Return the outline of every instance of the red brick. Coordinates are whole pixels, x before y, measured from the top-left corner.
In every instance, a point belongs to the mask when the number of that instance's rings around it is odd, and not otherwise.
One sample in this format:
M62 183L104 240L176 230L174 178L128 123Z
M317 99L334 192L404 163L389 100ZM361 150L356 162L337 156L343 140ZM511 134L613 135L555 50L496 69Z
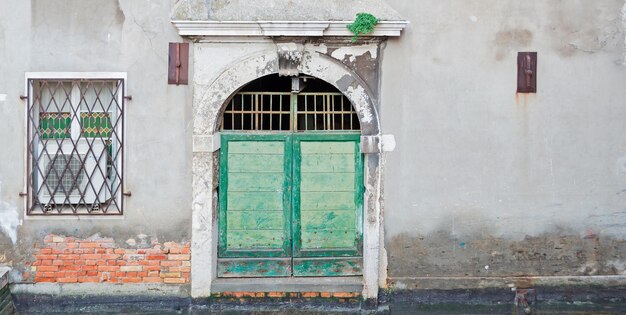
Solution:
M78 282L78 281L77 277L65 277L63 278L59 278L58 277L57 282L62 283L73 283Z
M171 272L180 272L187 273L191 271L191 268L189 267L170 267L169 270Z
M101 244L96 242L83 242L85 243L80 243L79 247L82 248L97 248L101 247Z
M120 266L124 266L127 265L127 262L123 260L117 260L116 263L116 265Z
M148 266L156 266L160 264L160 261L156 260L140 260L139 263L139 265Z
M53 253L53 249L51 248L42 248L40 251L41 254L51 254Z
M76 260L81 259L80 255L76 254L63 254L65 255L60 255L59 254L58 259L65 260Z
M319 292L304 292L300 295L304 298L314 298L319 296L320 295Z
M159 275L159 271L148 271L147 274L146 278L147 277L158 277Z
M152 255L147 255L146 258L148 260L166 260L167 258L167 256L162 254L150 254Z
M41 272L50 271L57 271L59 270L59 266L39 266L38 268L37 266L37 271L43 271Z
M53 260L41 260L41 266L49 266L54 265L52 264Z
M35 281L36 282L55 282L56 280L56 278L45 278L41 277L37 278L36 276Z
M96 264L96 260L84 260L84 264L90 266L95 266Z
M82 277L80 277L78 278L78 282L84 283L89 282L96 282L94 283L100 282L100 278L91 276L92 277L86 276Z
M146 271L160 271L161 269L161 267L159 266L143 266L143 270Z
M161 261L161 266L170 267L177 266L181 266L182 264L182 262L180 261Z
M78 271L64 271L64 277L78 277L79 273Z
M119 270L119 266L98 266L98 271L102 271L106 272L117 271Z
M178 247L176 248L169 248L168 251L169 254L181 254L182 248Z
M114 249L113 253L114 252L116 254L125 254L126 252L126 250L124 249Z
M285 297L286 295L286 293L284 292L268 292L267 295L268 297L275 298Z
M333 292L333 297L340 298L348 298L357 297L361 294L354 292L335 292L334 294Z
M86 276L97 276L98 274L98 272L94 270L95 271L88 271L86 272Z
M92 271L97 270L97 266L93 265L82 265L81 268L81 270L86 271Z
M234 297L239 298L243 297L244 292L223 292L222 295L226 297Z
M190 260L190 255L188 254L171 254L169 255L168 256L168 260L177 261Z
M102 257L102 259L109 260L113 259L117 259L120 258L120 255L116 254L103 254Z
M90 260L94 259L92 260L102 259L102 255L100 254L81 254L79 259Z
M175 242L164 242L163 245L163 247L168 248L174 248L181 247L181 245Z
M81 266L77 265L63 265L65 266L60 266L59 269L61 271L76 271L81 270Z
M103 248L96 248L94 251L95 254L105 254L107 253L107 249Z
M333 295L329 292L321 292L320 295L321 297L325 298L329 298Z
M141 277L139 276L138 276L138 272L134 272L134 271L132 272L127 272L126 276L129 277Z
M45 255L39 254L41 255L35 255L35 258L38 260L52 260L57 259L57 255L51 255L53 254Z
M138 283L142 281L142 278L138 277L124 277L126 278L122 278L122 283Z
M136 272L143 271L143 267L141 266L121 266L120 269L120 271L131 272Z
M164 278L163 281L164 283L175 284L183 284L185 283L185 279L181 278Z
M163 279L159 277L143 277L142 280L142 282L147 283L159 283L163 282Z
M179 272L161 272L160 275L160 277L165 278L179 278L181 277L181 273Z

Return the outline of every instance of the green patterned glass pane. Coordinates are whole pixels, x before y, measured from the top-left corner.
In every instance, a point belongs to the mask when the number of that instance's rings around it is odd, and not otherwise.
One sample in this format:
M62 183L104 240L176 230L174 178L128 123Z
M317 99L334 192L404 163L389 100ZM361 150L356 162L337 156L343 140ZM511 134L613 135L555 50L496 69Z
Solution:
M42 139L62 139L69 138L70 136L71 120L70 113L64 112L46 112L40 113L39 126L39 132Z
M97 137L110 138L112 133L110 118L110 113L104 112L94 112L90 113L82 112L81 115L81 123L83 135L88 138L93 137Z

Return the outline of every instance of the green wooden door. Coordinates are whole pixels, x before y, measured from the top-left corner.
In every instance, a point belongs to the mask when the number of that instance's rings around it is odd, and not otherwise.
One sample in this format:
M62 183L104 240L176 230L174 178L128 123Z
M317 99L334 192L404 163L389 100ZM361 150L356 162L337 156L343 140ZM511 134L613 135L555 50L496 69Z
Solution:
M220 192L218 264L218 276L223 277L280 276L288 276L292 275L291 204L292 147L290 135L257 135L231 134L222 136L223 142L220 155Z
M359 134L226 134L222 135L220 186L218 277L231 277L340 276L360 275L362 267L362 221L363 167L362 156L359 151Z

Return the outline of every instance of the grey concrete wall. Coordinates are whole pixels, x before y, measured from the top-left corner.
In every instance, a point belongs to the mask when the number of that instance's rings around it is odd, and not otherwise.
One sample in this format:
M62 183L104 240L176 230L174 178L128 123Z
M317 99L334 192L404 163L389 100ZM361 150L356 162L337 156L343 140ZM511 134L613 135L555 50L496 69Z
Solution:
M389 4L412 22L401 38L389 40L383 57L381 114L383 133L396 135L397 151L386 155L385 178L385 225L390 277L402 287L416 277L452 276L581 275L625 275L626 268L626 99L622 10L624 2L619 0L583 1L428 0L419 2L388 0ZM538 93L533 95L516 94L517 51L538 51Z
M191 200L191 89L187 86L167 85L168 42L182 42L169 20L170 1L101 0L97 1L47 0L19 1L0 1L0 260L0 264L14 265L18 271L24 267L24 263L32 260L31 254L34 243L41 242L44 235L53 233L81 238L99 232L102 236L113 237L120 246L126 246L125 241L132 237L141 243L140 233L148 243L152 240L181 242L190 240ZM24 93L24 73L31 71L67 71L128 72L127 93L134 99L126 104L125 190L132 192L132 197L125 197L125 216L114 218L58 218L46 219L24 218L23 198L18 196L24 187L25 103L18 97ZM13 276L19 281L19 274Z

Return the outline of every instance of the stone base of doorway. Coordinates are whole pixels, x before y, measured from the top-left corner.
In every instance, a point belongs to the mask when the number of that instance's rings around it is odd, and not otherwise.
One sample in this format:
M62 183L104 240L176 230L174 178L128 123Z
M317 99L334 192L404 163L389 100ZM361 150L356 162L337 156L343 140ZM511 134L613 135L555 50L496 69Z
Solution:
M301 277L297 278L219 278L212 281L211 291L216 293L227 292L356 292L360 293L363 289L362 281L362 277Z

